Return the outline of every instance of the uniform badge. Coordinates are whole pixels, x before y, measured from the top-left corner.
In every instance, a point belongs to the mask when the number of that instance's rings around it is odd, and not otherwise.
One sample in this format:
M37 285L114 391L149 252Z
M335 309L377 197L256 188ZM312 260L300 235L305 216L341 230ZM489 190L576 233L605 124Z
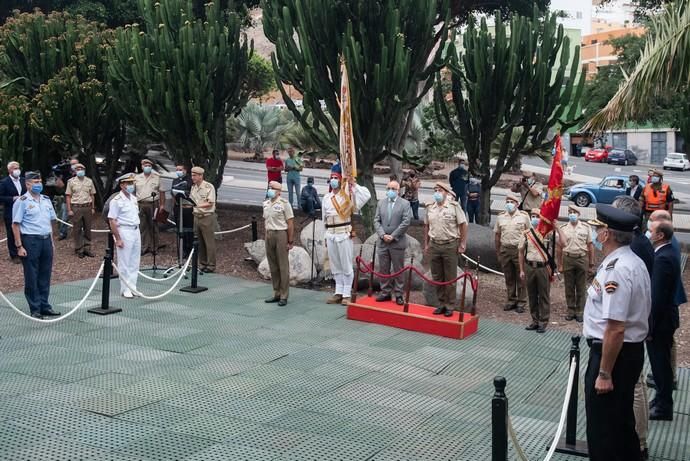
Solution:
M601 294L601 287L597 279L595 277L592 282L592 286L598 294Z
M616 264L618 260L618 258L616 258L608 263L605 269L605 270L609 271L608 270L614 269Z
M274 204L273 206L273 210L277 212L279 212L283 211L283 206L280 204Z
M29 209L33 209L35 206L33 204L29 204L27 208Z
M605 289L607 293L611 294L615 292L619 285L617 282L613 281L607 281L605 284Z

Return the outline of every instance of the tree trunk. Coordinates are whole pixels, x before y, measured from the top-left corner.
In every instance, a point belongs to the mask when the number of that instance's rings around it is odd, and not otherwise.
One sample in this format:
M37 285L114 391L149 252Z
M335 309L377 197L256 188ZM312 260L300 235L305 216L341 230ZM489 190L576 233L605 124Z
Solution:
M374 220L377 203L373 172L373 164L371 167L363 168L361 173L358 177L358 183L366 188L370 191L371 195L370 199L360 211L364 227L367 234L362 240L363 241L374 232Z
M391 176L396 175L397 179L399 183L402 179L402 161L397 159L394 157L389 155L388 158L390 165L390 174Z
M490 226L491 214L491 187L486 188L483 183L482 186L480 196L480 205L479 224L486 226Z
M212 184L217 190L222 184L225 165L227 161L227 151L225 141L226 119L224 113L220 110L221 115L216 117L214 121L214 129L212 134L213 150L210 154L208 160L209 167L204 179Z

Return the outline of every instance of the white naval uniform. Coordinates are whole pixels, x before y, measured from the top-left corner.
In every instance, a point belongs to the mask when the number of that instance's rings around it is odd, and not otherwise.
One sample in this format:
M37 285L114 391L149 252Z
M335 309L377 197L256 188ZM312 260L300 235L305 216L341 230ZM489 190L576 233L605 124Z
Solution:
M120 279L124 278L130 287L136 289L138 274L140 263L141 241L141 235L139 229L139 210L136 195L130 193L129 197L124 193L120 191L111 201L108 214L108 218L116 221L118 226L119 235L124 244L122 248L116 246L117 262L117 267ZM128 296L132 294L130 290L124 283L120 282L120 291L121 295Z
M351 238L352 225L333 228L326 228L325 240L326 238L330 268L336 283L335 294L346 298L350 297L354 278L353 263L353 244ZM339 216L332 202L334 195L338 202L342 203L342 198L330 191L324 197L322 201L322 218L325 225L333 223L348 222L351 218L344 220ZM367 188L359 185L355 185L352 192L357 212L366 204L372 195Z

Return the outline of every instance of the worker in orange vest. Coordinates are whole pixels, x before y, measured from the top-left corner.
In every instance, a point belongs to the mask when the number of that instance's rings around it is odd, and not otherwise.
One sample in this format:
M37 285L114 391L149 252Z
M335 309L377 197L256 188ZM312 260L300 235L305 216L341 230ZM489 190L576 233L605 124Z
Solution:
M668 184L663 183L663 172L654 169L649 171L649 182L645 186L640 198L640 203L641 207L644 211L646 221L651 213L658 210L666 210L671 214L673 211L673 203L674 199L672 191Z

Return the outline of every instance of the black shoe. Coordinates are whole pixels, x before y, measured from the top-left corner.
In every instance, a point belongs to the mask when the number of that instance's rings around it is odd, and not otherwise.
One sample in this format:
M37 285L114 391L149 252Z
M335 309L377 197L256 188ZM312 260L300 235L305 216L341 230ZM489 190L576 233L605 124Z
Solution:
M524 328L528 331L533 331L538 329L539 327L539 325L533 323Z
M509 311L517 308L517 305L513 304L505 304L503 308L504 311Z
M31 317L34 318L39 319L43 319L43 315L42 315L39 313L31 313Z
M546 329L546 327L544 326L539 326L536 330L536 332L542 334L540 333L545 333Z
M579 323L583 323L583 316L581 315L576 315L575 318L576 322Z
M453 309L446 308L444 314L442 314L446 317L451 317L453 315L454 311Z
M276 303L280 301L280 298L277 296L273 296L273 297L265 299L265 303Z
M433 315L439 315L444 314L445 310L445 307L438 307L433 311Z
M403 306L404 304L404 300L402 296L396 296L395 301L397 305Z
M516 313L521 314L525 312L525 309L522 307L517 307L515 311Z
M283 306L287 305L287 300L285 299L281 299L279 300L277 305L282 307Z
M650 420L665 421L673 421L673 415L672 411L662 411L657 408L659 407L655 407L650 411L649 418Z
M569 315L565 316L565 321L572 321L576 319L576 316L573 314L567 314Z
M91 257L92 258L96 256L90 251L84 251L83 254L83 256L87 257Z
M59 312L57 312L52 309L48 309L41 312L41 315L46 316L60 316L63 315Z
M386 295L382 294L376 297L376 302L381 302L390 301L392 298L390 294Z

